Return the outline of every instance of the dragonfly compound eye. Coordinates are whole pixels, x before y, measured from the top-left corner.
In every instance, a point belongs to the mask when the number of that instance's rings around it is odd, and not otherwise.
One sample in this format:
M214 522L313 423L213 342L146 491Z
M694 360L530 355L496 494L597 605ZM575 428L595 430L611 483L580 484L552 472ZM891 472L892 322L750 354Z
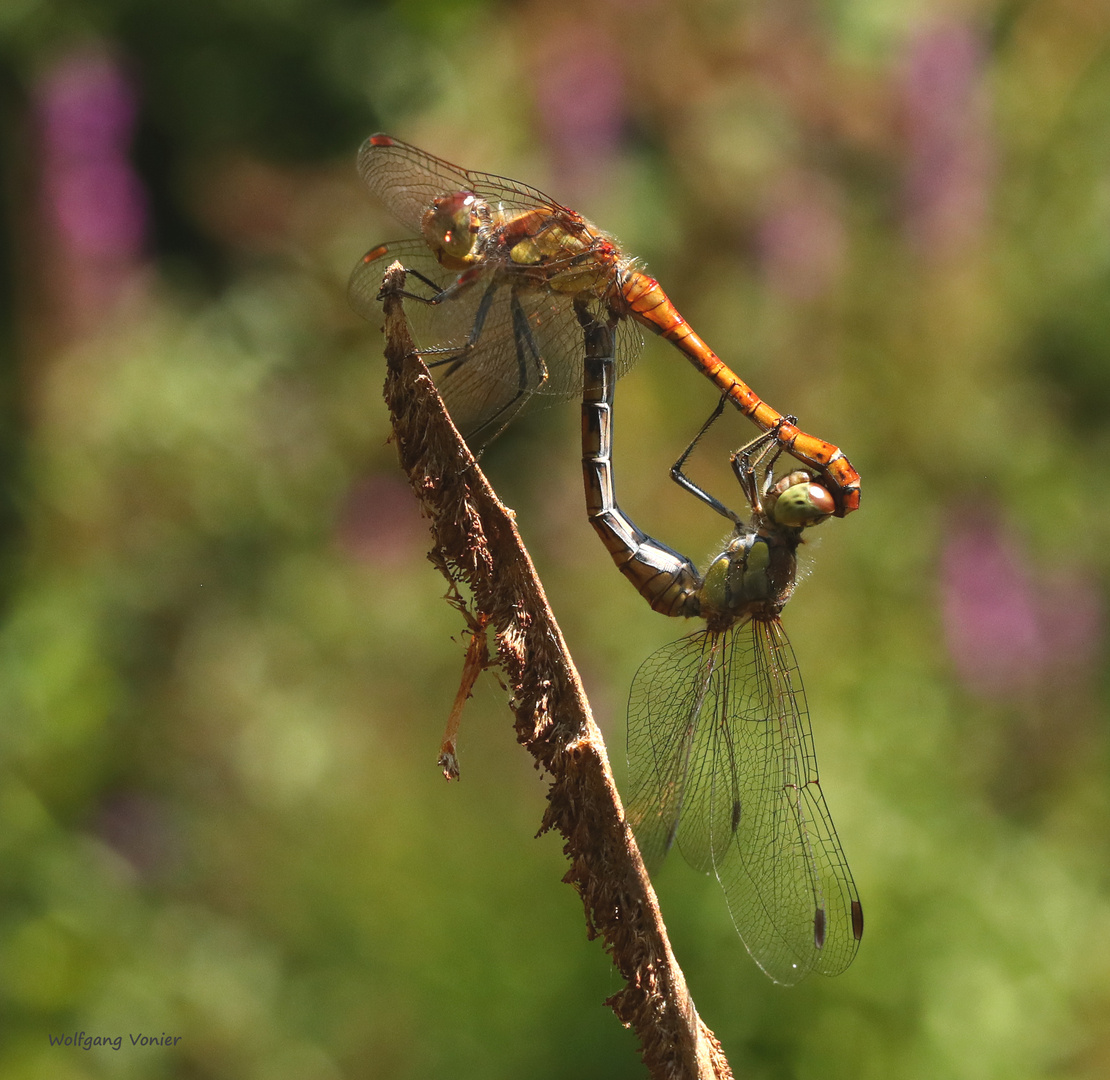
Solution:
M779 525L796 528L800 528L818 523L835 512L835 503L830 493L821 485L807 481L790 486L778 496L772 509L774 520Z
M477 232L477 217L474 205L477 198L470 192L457 192L451 195L442 196L434 200L432 207L425 215L422 230L425 240L434 252L442 252L455 259L462 259L471 253Z

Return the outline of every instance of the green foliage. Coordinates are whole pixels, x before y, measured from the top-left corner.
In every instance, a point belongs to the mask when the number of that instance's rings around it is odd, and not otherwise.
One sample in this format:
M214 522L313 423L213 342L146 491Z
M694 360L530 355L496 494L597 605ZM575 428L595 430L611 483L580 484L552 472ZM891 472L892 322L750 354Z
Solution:
M434 762L463 659L462 627L425 555L427 536L387 443L379 334L346 310L342 281L364 249L402 232L359 194L352 158L362 136L381 127L462 164L517 176L580 208L644 256L690 322L768 400L843 447L864 476L862 512L815 530L806 577L783 617L806 679L824 790L863 898L868 929L851 970L786 991L769 984L742 953L717 886L674 861L659 877L662 905L700 1012L721 1038L738 1077L1094 1077L1106 1073L1110 930L1104 613L1109 510L1091 491L1109 444L1108 22L1096 4L981 5L977 24L923 22L895 4L822 4L820 20L767 5L620 6L555 15L547 5L298 3L23 3L0 14L10 104L3 133L13 291L2 338L17 345L2 382L7 503L0 661L0 1074L8 1078L641 1076L632 1041L600 1003L620 985L586 932L556 839L536 838L545 788L513 741L503 694L487 676L463 714L461 784L445 786ZM517 516L582 672L622 780L624 703L634 670L653 649L687 629L654 616L612 568L583 516L576 408L568 404L507 432L482 461ZM77 253L43 204L50 166L38 103L57 66L98 41L129 72L138 108L133 159L146 196L143 245ZM666 480L666 470L716 401L673 351L656 343L618 391L616 439L622 505L651 534L700 559L725 530ZM750 434L735 417L708 436L692 468L717 493L731 492L726 453ZM607 141L582 135L609 73L620 122ZM123 1033L123 1049L50 1046L49 1035ZM137 1033L181 1035L177 1046L128 1047Z

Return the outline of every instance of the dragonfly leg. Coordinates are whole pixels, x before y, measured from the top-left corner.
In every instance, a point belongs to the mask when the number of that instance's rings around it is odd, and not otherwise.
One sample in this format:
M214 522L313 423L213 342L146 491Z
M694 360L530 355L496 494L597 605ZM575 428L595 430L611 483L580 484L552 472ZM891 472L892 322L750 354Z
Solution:
M729 460L747 501L756 514L763 514L762 497L772 486L774 468L783 451L778 429L784 424L791 425L797 422L795 417L780 417L780 422L731 454Z
M514 333L514 339L518 370L519 390L521 394L529 392L530 380L530 369L534 369L537 378L536 387L540 387L548 381L549 372L528 322L527 316L516 292L514 290L510 303Z
M712 413L676 462L671 467L670 474L673 481L686 491L705 503L718 513L727 518L735 524L739 524L741 519L737 514L686 476L682 468L695 447L712 425L723 413L728 397L723 395Z
M548 371L518 296L513 292L510 302L510 307L514 332L513 336L518 378L516 392L511 399L501 406L478 428L470 433L470 439L482 444L490 442L504 431L535 391L548 381ZM454 360L448 374L457 370L466 360L468 356L459 356ZM480 312L481 320L485 319L486 312ZM492 289L486 293L492 300Z
M466 342L460 350L453 350L453 354L428 363L428 368L434 368L449 364L446 376L454 374L471 356L479 341L489 312L491 308L498 282L495 278L490 282L483 295L478 307ZM444 297L450 290L445 290L439 296ZM438 300L426 301L432 304Z
M405 267L406 279L413 276L429 287L432 292L430 297L402 290L391 290L392 294L433 306L452 300L471 288L482 277L481 268L471 268L458 275L448 286L443 287L437 282L414 268ZM387 245L368 253L365 258L369 260L380 252L386 250ZM385 299L386 290L384 284L378 295L379 300Z
M402 289L394 290L389 290L389 294L431 305L437 304L447 297L448 290L442 290L439 284L419 271L411 268L405 267L406 280L413 276L428 286L434 292L431 297L425 296ZM378 301L385 299L387 288L384 284L378 294Z

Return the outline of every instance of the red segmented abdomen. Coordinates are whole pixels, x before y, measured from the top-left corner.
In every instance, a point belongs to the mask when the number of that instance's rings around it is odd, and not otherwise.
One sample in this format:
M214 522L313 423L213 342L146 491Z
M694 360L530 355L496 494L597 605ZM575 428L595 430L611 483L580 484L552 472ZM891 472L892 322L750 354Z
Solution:
M837 446L801 431L763 400L719 358L689 325L655 279L637 270L626 270L620 277L616 304L610 303L672 343L746 415L764 431L774 431L778 444L804 463L818 469L830 482L836 493L839 515L859 507L859 475Z
M741 411L765 430L769 430L782 420L782 416L761 400L713 351L694 331L682 316L656 280L638 271L632 271L622 282L621 293L632 316L681 350L687 358L737 404Z

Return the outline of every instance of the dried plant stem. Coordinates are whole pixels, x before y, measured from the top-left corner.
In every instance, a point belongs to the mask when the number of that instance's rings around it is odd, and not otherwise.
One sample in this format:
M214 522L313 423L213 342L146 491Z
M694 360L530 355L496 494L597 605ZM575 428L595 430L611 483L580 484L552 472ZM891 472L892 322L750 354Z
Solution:
M571 866L564 880L575 885L582 897L589 936L600 936L627 985L608 1000L619 1020L637 1032L643 1060L653 1078L715 1080L733 1076L718 1041L699 1018L669 944L657 901L622 809L603 743L559 628L509 512L498 499L444 410L424 363L416 356L398 292L403 286L404 270L395 263L385 278L386 356L388 371L385 390L401 463L431 523L434 545L430 558L452 584L465 583L472 597L472 621L495 632L496 658L510 695L517 738L552 779L542 828L560 831Z

